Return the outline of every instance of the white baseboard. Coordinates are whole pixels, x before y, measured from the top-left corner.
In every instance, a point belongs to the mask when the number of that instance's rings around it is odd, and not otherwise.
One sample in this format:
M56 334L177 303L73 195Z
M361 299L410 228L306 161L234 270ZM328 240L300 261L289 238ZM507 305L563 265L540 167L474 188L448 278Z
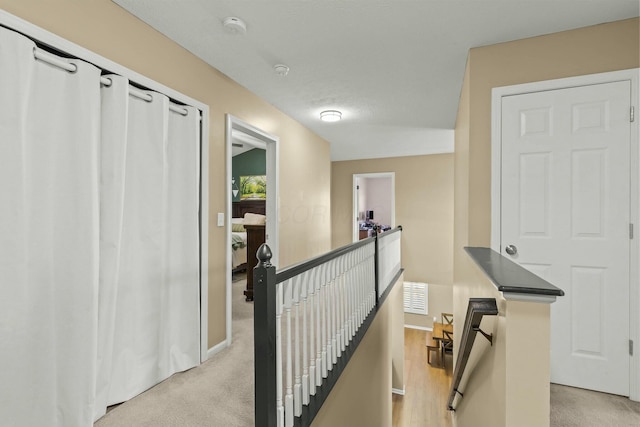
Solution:
M431 331L434 329L431 327L426 327L422 326L405 324L404 327L404 328L422 330L427 331Z
M207 358L210 358L222 350L228 347L227 341L226 340L221 342L210 348L207 352Z
M405 394L405 390L404 388L400 390L401 389L392 388L392 393L395 394L404 396Z

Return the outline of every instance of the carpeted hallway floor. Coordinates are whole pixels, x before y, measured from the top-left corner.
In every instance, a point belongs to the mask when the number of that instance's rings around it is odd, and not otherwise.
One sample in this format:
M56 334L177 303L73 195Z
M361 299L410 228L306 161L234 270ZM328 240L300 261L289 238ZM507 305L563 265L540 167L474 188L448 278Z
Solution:
M551 384L551 413L550 426L555 427L623 427L640 426L640 402L634 402L625 397L565 386L555 384Z
M219 426L232 427L254 426L253 324L253 303L246 302L243 294L246 284L244 276L238 276L232 284L233 292L232 346L221 351L201 365L183 373L179 373L128 401L112 409L94 424L95 427L215 427Z

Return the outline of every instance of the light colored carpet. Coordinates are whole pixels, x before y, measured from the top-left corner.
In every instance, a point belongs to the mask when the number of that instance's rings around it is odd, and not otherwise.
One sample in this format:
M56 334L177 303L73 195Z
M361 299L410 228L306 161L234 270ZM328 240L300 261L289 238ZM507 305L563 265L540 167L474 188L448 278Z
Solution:
M559 385L551 384L551 412L550 427L605 427L640 426L640 402L634 402L625 397L576 388Z
M144 426L163 427L213 427L217 426L234 427L254 426L253 321L253 302L246 302L242 293L246 286L245 276L238 276L232 284L233 292L232 346L218 353L201 365L183 373L179 373L130 400L112 409L94 424L95 427L140 427Z

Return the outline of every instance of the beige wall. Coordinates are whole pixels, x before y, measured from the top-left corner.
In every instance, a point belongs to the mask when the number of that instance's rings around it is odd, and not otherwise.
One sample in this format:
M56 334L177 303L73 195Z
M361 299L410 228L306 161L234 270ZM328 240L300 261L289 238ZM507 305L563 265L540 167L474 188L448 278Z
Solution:
M445 285L429 284L428 299L428 313L426 316L417 314L405 313L404 318L404 324L410 327L413 326L421 328L432 328L434 316L439 323L441 320L441 313L452 313L453 307L453 300L452 285L449 284Z
M229 113L267 132L280 137L280 267L292 264L331 249L330 220L330 148L328 143L270 105L139 20L109 0L0 0L0 8L141 74L208 105L210 109L210 147L209 170L210 177L209 262L209 347L225 340L225 279L226 257L225 228L216 226L216 212L226 212L225 125L225 114Z
M429 306L430 316L409 316L407 323L431 328L433 315L451 311L453 203L453 154L438 154L418 156L332 162L331 189L332 244L335 248L351 243L353 220L357 215L353 212L353 174L395 172L395 213L396 225L402 225L402 262L407 281L430 283Z
M392 426L392 407L391 392L392 388L404 389L403 381L403 368L399 364L403 362L404 355L393 351L394 343L398 343L397 338L401 338L403 348L404 336L401 322L393 322L401 318L398 312L402 306L402 285L403 277L401 276L383 304L351 359L321 409L312 423L312 427L357 427Z
M476 336L471 355L459 390L465 395L456 401L454 416L455 425L459 427L484 425L497 426L548 426L550 409L549 344L550 322L550 304L505 300L495 286L473 264L469 279L463 286L456 284L456 297L466 301L472 297L496 298L499 315L485 317L481 325L482 330L493 335L491 344L480 335ZM464 313L456 325L454 336L461 336L464 319Z
M455 137L455 176L454 271L453 305L455 319L464 319L468 296L474 296L475 287L478 281L474 267L462 249L465 246L490 246L491 158L491 89L495 87L624 69L637 68L639 64L639 19L631 19L533 38L473 49L469 52L457 118ZM524 369L520 376L510 367L506 373L496 371L495 375L505 375L505 381L493 376L488 380L492 387L473 394L474 403L466 402L469 407L474 406L473 416L465 417L461 411L455 412L459 419L468 421L457 425L502 424L494 422L492 412L498 399L496 393L501 395L515 387L513 381L532 382L549 377L542 364L538 369ZM544 313L536 313L535 317L523 315L515 322L527 328L541 327L545 332ZM460 332L462 321L456 320L456 335ZM511 351L509 346L504 357L508 358ZM548 337L540 336L539 340L548 341ZM506 332L511 326L504 324L503 328ZM508 421L505 414L506 425L516 425ZM466 392L464 401L472 396ZM505 409L509 417L515 416ZM488 373L477 373L481 377Z

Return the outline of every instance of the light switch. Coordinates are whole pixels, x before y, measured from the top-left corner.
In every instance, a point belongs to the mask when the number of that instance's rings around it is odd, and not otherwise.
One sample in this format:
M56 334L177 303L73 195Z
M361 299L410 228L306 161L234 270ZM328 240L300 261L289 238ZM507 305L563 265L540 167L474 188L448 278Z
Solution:
M224 226L224 213L219 212L217 215L217 226L221 227Z

